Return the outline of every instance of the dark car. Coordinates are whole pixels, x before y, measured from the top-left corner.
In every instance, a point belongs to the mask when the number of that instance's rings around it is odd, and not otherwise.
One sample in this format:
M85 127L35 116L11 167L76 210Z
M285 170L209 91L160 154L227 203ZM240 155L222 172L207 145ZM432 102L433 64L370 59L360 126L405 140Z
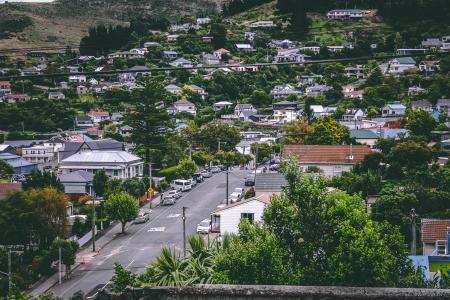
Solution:
M255 175L248 175L245 179L245 186L254 186L255 184Z
M193 175L193 179L196 180L197 183L200 183L204 181L204 178L201 173L196 173Z

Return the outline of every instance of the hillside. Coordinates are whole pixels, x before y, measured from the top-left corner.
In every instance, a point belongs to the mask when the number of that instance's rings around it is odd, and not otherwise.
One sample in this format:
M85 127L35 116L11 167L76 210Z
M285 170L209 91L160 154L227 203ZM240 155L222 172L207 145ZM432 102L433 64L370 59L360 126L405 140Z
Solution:
M58 0L53 3L12 3L0 5L0 49L24 47L60 46L69 44L74 45L78 44L80 39L87 33L88 28L96 24L126 24L130 18L137 15L152 16L158 16L163 15L173 20L177 20L184 16L194 16L199 12L217 11L224 0L186 0L182 1L172 0ZM11 33L11 22L17 25Z

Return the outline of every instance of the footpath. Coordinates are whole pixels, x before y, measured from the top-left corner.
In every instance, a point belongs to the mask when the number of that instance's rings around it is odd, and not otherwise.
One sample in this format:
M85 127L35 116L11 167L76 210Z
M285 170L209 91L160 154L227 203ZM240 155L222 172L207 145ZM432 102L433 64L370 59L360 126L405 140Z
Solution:
M74 265L71 270L72 272L81 266L88 263L94 259L102 250L105 247L112 241L113 241L116 236L121 233L121 223L116 223L111 226L107 229L100 233L102 235L95 240L96 246L96 250L94 253L92 250L92 242L87 243L84 247L79 250L76 256L76 260ZM29 290L28 294L33 298L35 298L41 294L45 293L55 286L59 281L59 277L58 272L50 276L42 279L33 285L33 287ZM147 202L140 208L145 210L151 207L157 207L160 203L160 195L155 195L151 200ZM133 224L132 223L128 223L127 227ZM64 281L64 272L62 275L63 279L61 280Z

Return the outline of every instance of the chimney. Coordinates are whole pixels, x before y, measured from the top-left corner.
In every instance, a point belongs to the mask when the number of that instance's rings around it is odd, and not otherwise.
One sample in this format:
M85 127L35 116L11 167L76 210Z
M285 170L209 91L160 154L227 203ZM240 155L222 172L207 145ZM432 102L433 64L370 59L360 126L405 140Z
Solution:
M349 160L353 160L354 159L353 155L352 142L350 145L350 149Z

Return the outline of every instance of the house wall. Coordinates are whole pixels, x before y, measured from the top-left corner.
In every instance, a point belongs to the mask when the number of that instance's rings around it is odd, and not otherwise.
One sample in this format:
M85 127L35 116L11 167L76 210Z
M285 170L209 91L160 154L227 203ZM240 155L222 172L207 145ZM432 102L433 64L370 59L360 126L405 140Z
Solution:
M433 255L437 255L434 253L436 249L436 245L433 243L423 243L423 255L426 256Z
M65 193L80 194L86 193L86 185L83 183L63 183L64 187L64 191Z
M363 138L359 139L356 139L356 142L367 145L373 147L376 143L378 139L368 139Z
M237 234L239 230L239 224L241 220L241 213L254 213L254 221L259 223L262 219L262 215L265 208L265 204L257 200L255 200L247 203L230 208L219 212L214 215L220 215L220 235L228 234L232 233Z
M347 164L343 165L337 164L323 164L305 163L301 163L300 161L300 167L304 170L305 170L309 167L316 167L320 168L323 172L323 175L326 176L332 177L336 176L340 176L342 172L346 172L350 171L353 166L354 165Z

